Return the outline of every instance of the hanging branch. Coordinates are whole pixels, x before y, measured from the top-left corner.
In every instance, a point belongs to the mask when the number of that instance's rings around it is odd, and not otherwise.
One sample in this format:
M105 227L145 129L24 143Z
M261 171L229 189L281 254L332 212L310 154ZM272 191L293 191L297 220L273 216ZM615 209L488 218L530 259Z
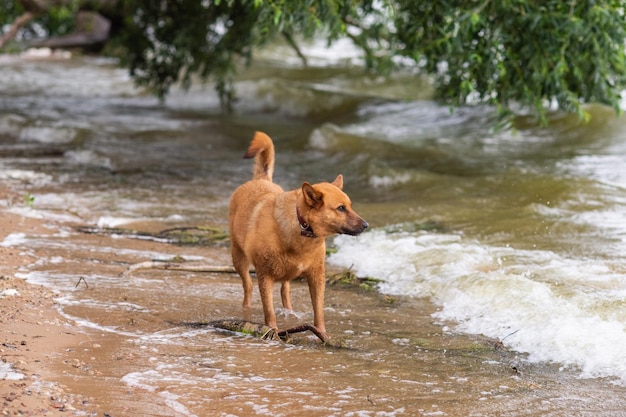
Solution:
M0 49L9 41L15 37L19 30L23 26L35 17L35 14L27 11L17 18L13 23L8 31L4 35L0 37Z
M290 33L286 31L282 31L282 34L285 39L301 60L304 66L306 67L308 66L308 62L307 58L303 53L299 47L296 41L295 41Z

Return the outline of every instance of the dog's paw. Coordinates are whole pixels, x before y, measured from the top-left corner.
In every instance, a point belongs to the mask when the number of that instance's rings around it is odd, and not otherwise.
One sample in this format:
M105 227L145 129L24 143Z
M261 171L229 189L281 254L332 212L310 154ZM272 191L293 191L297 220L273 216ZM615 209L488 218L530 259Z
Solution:
M267 327L264 328L265 332L261 336L262 339L267 340L280 340L279 334L279 330L277 328L273 328L265 326Z

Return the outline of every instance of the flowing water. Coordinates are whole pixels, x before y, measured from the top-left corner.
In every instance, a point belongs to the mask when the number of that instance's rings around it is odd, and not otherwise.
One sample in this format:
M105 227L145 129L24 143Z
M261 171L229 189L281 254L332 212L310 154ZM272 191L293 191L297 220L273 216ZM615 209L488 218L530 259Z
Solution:
M511 128L495 131L493 109L477 106L451 110L431 100L428 83L405 75L386 81L343 66L300 68L276 54L242 74L238 83L239 100L232 115L221 115L217 99L211 88L196 87L186 94L175 90L164 104L134 88L126 73L107 60L88 58L31 59L0 57L0 179L22 198L2 201L2 210L43 218L50 233L10 235L0 244L36 255L39 261L19 272L19 276L57 291L60 311L94 340L94 345L75 352L82 358L71 372L61 369L73 391L88 390L104 404L109 415L284 416L381 416L420 415L453 416L519 416L626 415L626 122L607 108L589 107L593 120L584 126L571 116L553 115L548 128L537 127L530 117L519 116ZM329 181L341 172L356 210L369 221L372 229L358 238L341 236L328 242L337 250L328 257L329 266L382 280L376 293L332 286L327 289L327 330L344 348L327 348L305 335L290 343L268 342L211 328L206 321L241 317L241 283L235 275L139 270L130 277L119 276L129 264L175 256L221 265L230 263L225 243L210 247L175 245L163 240L134 239L121 234L93 235L84 230L122 227L151 232L177 227L204 226L226 230L228 198L237 185L249 178L252 166L241 158L255 129L273 136L277 150L276 181L286 188L296 188L304 181ZM279 322L290 326L312 320L306 285L294 283L294 312L279 311ZM261 305L255 292L253 320L262 321Z

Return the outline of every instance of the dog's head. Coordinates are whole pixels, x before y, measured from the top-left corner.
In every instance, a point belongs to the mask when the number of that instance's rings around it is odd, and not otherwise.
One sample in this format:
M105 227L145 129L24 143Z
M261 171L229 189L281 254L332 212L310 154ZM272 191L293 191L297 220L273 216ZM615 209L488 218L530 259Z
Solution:
M355 236L360 234L370 225L353 210L350 198L342 191L343 185L343 177L340 173L332 183L325 182L312 185L306 182L302 186L302 203L303 209L299 209L298 217L305 236L316 237L323 237L335 234L346 234Z

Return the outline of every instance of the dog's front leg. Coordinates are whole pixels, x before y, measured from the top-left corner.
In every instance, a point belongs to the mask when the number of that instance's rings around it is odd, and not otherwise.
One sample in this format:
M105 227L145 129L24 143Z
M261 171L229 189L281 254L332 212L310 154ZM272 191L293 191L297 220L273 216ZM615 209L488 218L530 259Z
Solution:
M329 338L326 334L324 316L324 303L325 281L325 275L323 270L320 272L308 275L307 280L313 308L314 316L314 325L321 334L327 339Z
M265 274L260 274L257 270L257 276L260 294L263 306L265 322L266 325L274 329L277 329L277 325L276 316L274 311L273 300L273 291L274 281L272 277Z
M284 308L288 310L293 310L290 298L290 282L291 281L287 280L282 282L281 289L281 296L283 307Z

